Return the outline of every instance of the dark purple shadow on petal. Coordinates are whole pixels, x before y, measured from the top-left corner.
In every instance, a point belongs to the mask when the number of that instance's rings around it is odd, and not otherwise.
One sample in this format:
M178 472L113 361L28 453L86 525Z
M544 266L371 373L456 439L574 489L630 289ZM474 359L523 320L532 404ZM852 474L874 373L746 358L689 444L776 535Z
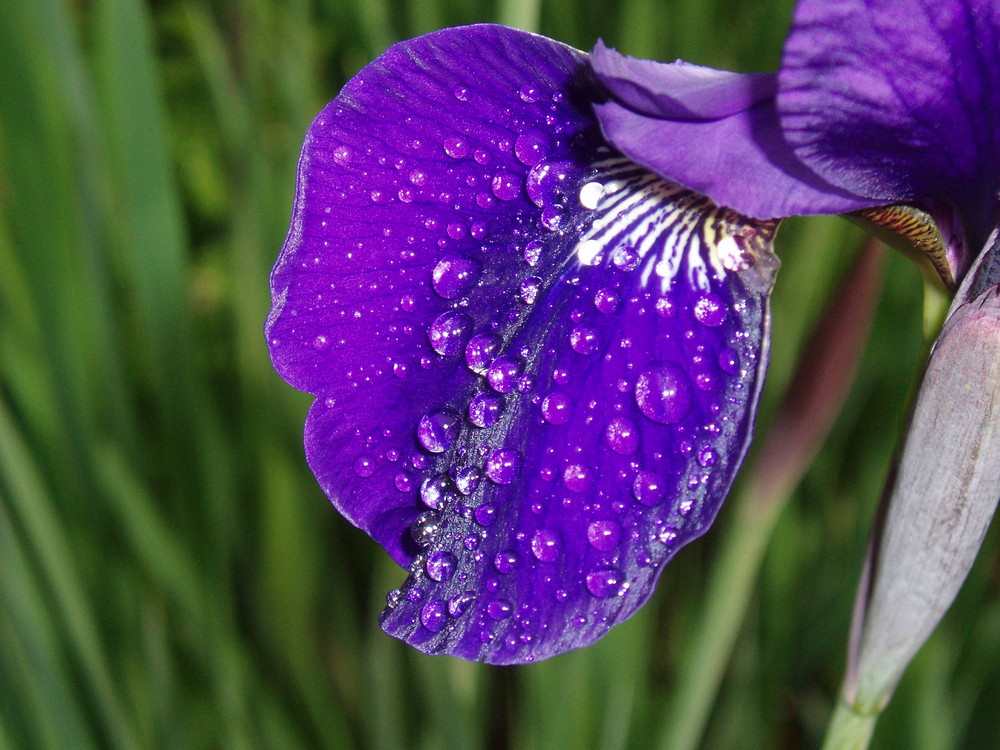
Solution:
M663 177L709 196L718 204L732 207L747 215L768 219L798 214L826 214L850 212L879 203L835 187L799 161L785 141L778 122L773 95L775 76L762 74L742 75L679 63L667 64L629 58L599 44L591 60L596 74L614 97L594 107L605 136L622 153ZM709 83L703 90L685 81L689 67L702 72L696 77Z
M583 54L539 37L494 26L444 31L397 46L362 72L318 118L306 140L291 233L272 277L274 307L266 328L275 366L290 383L317 395L306 426L307 455L321 485L343 514L374 537L411 573L381 618L385 630L422 650L501 664L532 661L593 642L646 601L664 564L681 546L704 532L716 514L746 450L766 356L767 300L775 264L766 247L774 226L751 222L654 177L602 146L588 103L599 95Z
M980 247L995 222L1000 174L1000 8L994 0L943 1L921 0L879 4L860 0L806 0L799 2L784 53L777 106L786 135L799 157L824 178L848 191L883 201L943 200L960 210L972 247Z

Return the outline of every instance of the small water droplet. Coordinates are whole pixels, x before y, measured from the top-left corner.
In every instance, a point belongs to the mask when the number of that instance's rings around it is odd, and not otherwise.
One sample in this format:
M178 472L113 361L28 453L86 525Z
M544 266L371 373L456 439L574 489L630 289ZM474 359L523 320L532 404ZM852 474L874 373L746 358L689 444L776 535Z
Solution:
M399 492L410 492L413 488L413 480L410 474L406 472L398 472L394 478L394 485Z
M520 196L522 187L520 179L514 174L507 172L499 172L493 179L491 183L491 188L494 195L499 199L505 201L510 201L515 199Z
M691 409L692 403L691 385L685 372L678 365L668 362L654 362L642 372L637 380L635 388L635 398L640 411L651 420L663 424L673 424L683 419Z
M454 95L457 100L464 102L468 101L469 95L469 91L467 87L462 86L454 89Z
M589 572L586 577L586 586L591 595L597 598L610 598L623 594L626 588L624 584L624 577L619 570L612 568L602 568Z
M581 188L578 196L580 204L585 208L592 210L597 208L605 193L605 188L600 182L586 182Z
M470 229L470 233L473 238L480 240L485 238L488 234L488 227L486 222L482 220L477 220L472 222Z
M428 330L428 339L434 351L443 356L454 356L460 353L465 346L473 325L471 319L462 313L451 310L443 313L434 320Z
M698 454L698 461L701 466L708 468L714 466L718 459L718 454L713 448L706 446L701 449Z
M736 352L728 348L721 351L718 356L718 362L720 369L729 374L734 375L738 374L739 370L739 358Z
M551 529L539 529L533 536L530 544L532 553L537 560L544 563L551 563L556 561L560 555L562 543L559 533Z
M544 243L538 239L528 242L524 249L523 256L528 265L534 267L539 263L542 251L544 250Z
M540 91L532 84L523 84L519 90L519 97L526 103L536 103L540 97Z
M589 355L597 351L599 344L599 337L596 329L584 326L575 326L571 331L569 337L570 346L575 353L583 355Z
M625 417L615 417L608 422L605 432L605 438L608 445L614 452L620 455L630 455L637 450L639 443L639 436L635 424L629 419Z
M632 487L634 496L638 502L648 507L653 507L659 505L665 500L667 492L666 484L660 476L650 471L640 471L634 479Z
M467 232L466 226L460 222L452 222L447 225L446 233L450 239L459 240L465 237Z
M455 299L464 295L472 286L478 278L481 268L478 262L472 259L460 257L444 258L437 263L432 272L432 286L437 294L446 299Z
M536 301L542 281L540 277L534 276L529 276L521 283L520 293L521 299L527 304L532 304Z
M572 413L571 402L568 396L560 392L554 392L545 397L542 403L541 409L543 417L549 424L556 425L561 425L565 424L570 420Z
M468 155L469 151L469 145L466 139L459 135L450 135L445 137L443 144L444 151L449 156L455 159L461 159Z
M375 470L375 461L373 457L369 455L362 455L357 457L353 465L353 468L356 475L366 478L371 476Z
M700 323L709 327L718 327L726 320L726 309L724 303L717 295L711 294L707 294L699 298L696 302L694 308L694 317Z
M512 573L517 567L520 561L520 556L515 550L503 550L496 554L494 561L494 566L498 572L505 575Z
M564 215L563 209L554 205L550 205L543 208L540 219L540 223L542 227L551 231L556 231L561 227Z
M474 511L473 516L476 522L481 526L486 527L492 524L496 517L497 510L495 505L491 503L485 503L478 506Z
M580 464L570 464L565 469L563 475L563 483L566 488L574 492L583 492L590 488L593 481L593 474L589 468Z
M425 566L428 577L437 582L445 582L451 579L457 566L457 561L454 555L447 551L443 551L439 550L431 553L428 557Z
M595 308L602 313L609 314L615 312L618 308L620 301L618 293L611 289L604 288L600 290L595 294L594 301Z
M469 466L463 468L456 472L455 477L455 484L460 493L467 496L473 493L479 485L482 474L480 470L475 467Z
M514 150L516 158L524 165L531 167L540 162L547 154L551 147L551 142L544 132L537 130L526 130L515 139Z
M335 148L333 152L333 158L336 164L342 167L347 165L350 161L352 157L352 152L347 146L341 145Z
M478 427L485 428L490 427L497 423L504 409L504 401L501 396L491 393L482 393L473 398L469 405L468 412L470 421Z
M444 602L439 600L430 600L424 604L421 610L420 619L422 625L428 630L435 633L440 631L444 626L447 621L447 608Z
M639 262L639 256L628 245L622 245L615 248L611 258L612 262L619 270L628 272L637 269Z
M501 485L507 485L512 483L516 477L520 464L520 456L516 451L509 449L496 449L491 454L486 463L485 470L487 477L495 483Z
M422 417L417 428L417 437L422 446L432 453L438 453L443 452L451 448L458 436L461 425L461 419L458 413L451 409L444 408L430 413Z
M466 591L452 597L448 603L448 614L453 618L457 618L463 615L477 598L476 592Z
M598 520L593 522L588 526L587 533L587 539L591 546L600 551L611 551L618 545L621 537L622 530L620 525L616 522L612 520Z
M571 183L573 175L580 170L569 161L549 161L543 160L533 166L529 172L526 183L526 192L534 204L540 208L544 208L558 201Z
M498 621L506 619L510 617L513 611L513 607L508 601L501 599L497 599L490 602L487 606L487 614L493 619Z

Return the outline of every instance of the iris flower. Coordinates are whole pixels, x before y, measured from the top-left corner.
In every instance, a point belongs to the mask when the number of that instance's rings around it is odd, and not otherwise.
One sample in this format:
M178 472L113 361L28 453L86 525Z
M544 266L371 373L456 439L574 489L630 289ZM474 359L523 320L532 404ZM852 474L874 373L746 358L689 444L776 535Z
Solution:
M590 644L645 603L667 561L712 524L746 452L767 360L768 298L778 265L770 246L779 218L793 214L859 211L912 237L933 233L938 265L960 281L997 219L1000 15L992 2L893 3L805 0L798 7L780 73L746 75L626 58L599 43L591 56L541 36L489 25L444 30L396 45L361 71L317 117L304 139L290 231L271 278L273 306L265 330L275 368L291 385L316 396L305 426L306 457L325 493L344 516L375 539L409 574L388 597L381 626L422 651L499 664L530 662Z

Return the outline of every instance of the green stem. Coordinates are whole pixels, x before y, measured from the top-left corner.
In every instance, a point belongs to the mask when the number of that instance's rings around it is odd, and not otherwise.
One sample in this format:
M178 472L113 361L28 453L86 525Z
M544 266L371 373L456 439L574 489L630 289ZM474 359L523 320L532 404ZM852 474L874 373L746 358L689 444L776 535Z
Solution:
M839 700L829 724L822 750L867 750L878 719L878 713L860 713L855 710L843 700Z

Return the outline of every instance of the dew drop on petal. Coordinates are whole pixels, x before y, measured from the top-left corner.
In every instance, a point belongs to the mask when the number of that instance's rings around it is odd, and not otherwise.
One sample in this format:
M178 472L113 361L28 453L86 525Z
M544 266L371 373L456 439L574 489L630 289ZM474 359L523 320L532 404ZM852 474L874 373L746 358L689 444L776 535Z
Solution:
M501 393L508 393L515 389L523 365L521 361L512 357L499 357L490 364L487 373L487 381L494 390Z
M454 555L447 551L438 550L429 555L425 564L425 569L429 578L438 582L445 582L451 579L454 574L457 565L457 561Z
M511 484L515 480L520 464L520 456L516 451L509 449L497 449L492 452L486 463L485 470L487 477L495 483L501 485Z
M424 448L433 453L443 452L452 447L459 434L462 419L456 411L446 408L437 410L423 416L418 424L417 433L418 440Z
M479 485L482 474L478 467L468 466L458 470L455 474L455 484L459 492L467 496L473 493Z
M471 591L466 591L456 595L449 600L447 609L449 615L453 618L461 617L475 600L477 598L475 593Z
M496 335L483 333L472 337L466 347L465 356L467 365L470 369L479 374L484 374L500 349L502 343L500 338Z
M498 572L504 575L512 573L517 567L520 561L520 555L516 552L512 550L502 550L494 557L494 566Z
M718 327L726 320L726 309L724 303L717 295L711 294L707 294L699 298L696 302L694 308L694 316L697 321L702 324L709 327Z
M531 550L534 557L541 562L546 563L551 563L558 559L561 549L561 540L558 532L551 529L539 529L533 536L531 542Z
M622 271L632 271L637 268L640 260L638 254L626 245L620 245L613 251L611 259L616 268Z
M678 422L688 414L692 405L691 384L685 372L678 365L668 362L655 362L645 369L637 379L635 389L635 398L640 411L651 420L663 424L672 424Z
M544 246L544 243L540 240L535 239L528 242L523 251L523 256L528 265L534 267L539 263Z
M455 356L463 350L472 328L472 322L465 314L451 310L443 313L434 320L428 330L429 342L436 353L445 356Z
M463 137L459 135L450 135L444 138L443 146L445 153L449 156L455 159L461 159L468 155L469 151L469 146L467 140Z
M611 289L601 289L595 294L594 301L595 308L602 313L609 314L614 312L619 308L620 298L618 293Z
M514 174L507 172L499 172L493 179L491 183L491 188L494 195L499 199L505 201L510 201L515 199L520 196L522 187L520 179Z
M523 84L519 90L519 97L526 103L536 103L540 97L540 91L532 84Z
M580 464L570 464L565 469L563 475L563 483L566 488L574 492L585 492L591 485L593 481L593 474L589 468Z
M497 423L504 409L504 401L502 397L493 393L481 393L471 400L468 411L470 421L478 427L485 428L490 427Z
M586 577L586 586L591 595L597 598L610 598L624 593L624 577L619 570L612 568L602 568L589 572Z
M486 527L492 524L496 517L497 510L495 505L491 503L484 503L475 508L473 516L477 524L481 526Z
M612 520L598 520L591 523L587 529L587 539L591 546L600 551L609 551L614 549L619 543L622 531L621 526L616 522Z
M487 605L487 614L494 620L500 621L509 618L513 612L513 608L510 602L502 599L498 599L491 602Z
M397 490L401 492L410 492L413 488L413 480L410 474L404 471L396 474L394 478L394 485Z
M538 276L529 276L521 283L520 293L521 299L527 304L534 304L538 295L542 281Z
M480 271L480 266L478 262L468 258L455 257L443 259L437 263L432 272L432 285L436 293L444 299L456 299L464 295L472 286L478 278Z
M639 437L635 424L629 419L625 417L615 417L609 421L605 431L605 438L608 445L614 452L620 455L630 455L638 449Z
M353 465L354 472L357 476L365 478L369 477L375 472L375 462L373 457L369 455L362 455L357 457Z
M515 140L514 151L516 158L524 165L532 167L543 159L551 148L551 143L548 136L541 130L528 130L521 133Z
M433 509L439 509L453 496L451 492L451 481L447 475L441 474L442 475L432 476L427 478L422 482L420 490L420 496L423 503Z
M447 608L444 602L439 600L430 600L424 604L421 610L420 619L422 625L428 630L435 633L440 631L444 626L447 621Z
M350 161L352 156L350 149L346 146L340 145L333 150L333 157L334 161L337 165L342 167L347 165Z
M441 528L439 515L433 511L429 511L420 515L413 524L410 530L411 537L419 546L424 547L429 546L434 540Z
M569 336L570 346L575 353L583 355L589 355L597 351L599 344L599 336L595 329L585 326L575 326L571 331Z
M566 424L570 420L572 411L570 398L561 392L554 392L545 397L542 403L541 409L543 417L549 424L558 425Z
M739 357L733 350L728 348L722 350L718 356L718 364L721 369L728 374L735 375L739 373Z
M666 499L667 488L663 478L651 471L640 471L634 479L632 487L634 496L638 502L648 507L653 507L659 505Z

